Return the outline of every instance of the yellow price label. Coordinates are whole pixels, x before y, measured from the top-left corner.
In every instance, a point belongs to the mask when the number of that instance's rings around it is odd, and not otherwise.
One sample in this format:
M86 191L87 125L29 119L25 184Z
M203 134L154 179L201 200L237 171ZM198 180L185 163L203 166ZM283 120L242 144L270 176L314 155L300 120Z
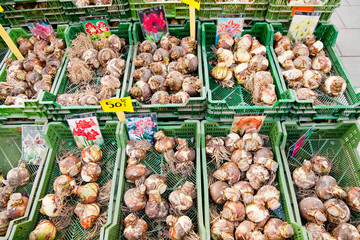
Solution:
M127 97L123 98L117 98L100 101L100 103L102 107L104 112L121 112L119 111L126 112L134 112L134 111L130 97Z
M183 3L190 5L194 7L198 10L200 11L200 0L182 0Z
M0 7L0 12L3 12L4 10L1 5Z

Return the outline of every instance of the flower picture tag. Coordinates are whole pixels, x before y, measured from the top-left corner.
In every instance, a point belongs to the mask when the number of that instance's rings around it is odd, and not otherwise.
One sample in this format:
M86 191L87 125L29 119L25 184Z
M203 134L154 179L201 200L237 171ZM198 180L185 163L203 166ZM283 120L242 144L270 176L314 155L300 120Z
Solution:
M247 132L259 132L264 121L266 117L265 115L263 116L235 116L234 119L231 130L231 132L237 133L241 135L242 135Z
M43 161L46 155L47 150L47 146L44 139L43 130L43 125L22 125L22 160L26 161L27 164L32 165L40 165L41 161Z
M240 37L242 33L244 24L245 14L219 14L218 16L216 33L215 44L216 45L217 45L219 38L219 37L221 33L226 33L230 34L233 38L237 36Z
M96 117L95 113L83 113L85 114L80 114L66 115L67 122L73 135L77 145L79 148L83 148L87 146L96 144L101 146L104 142L100 129L98 121Z
M126 124L128 132L129 140L133 141L135 140L139 140L146 139L150 142L153 143L155 142L154 135L157 131L157 120L156 113L151 113L147 114L126 114Z
M306 12L296 11L294 15L290 26L288 36L294 40L299 40L299 41L303 40L306 36L313 34L314 31L317 25L320 18L321 14L320 12Z
M108 22L105 16L93 16L91 17L81 17L80 19L82 23L83 27L85 31L90 37L92 40L99 39L104 39L108 37L110 37L111 34Z
M54 34L54 30L48 19L43 19L39 20L26 20L25 22L29 28L34 37L38 37L42 39L49 40L48 36Z
M147 40L151 40L155 42L159 42L162 37L163 36L168 33L168 28L167 21L164 8L162 5L154 7L143 9L137 11L138 13L140 23L144 38Z

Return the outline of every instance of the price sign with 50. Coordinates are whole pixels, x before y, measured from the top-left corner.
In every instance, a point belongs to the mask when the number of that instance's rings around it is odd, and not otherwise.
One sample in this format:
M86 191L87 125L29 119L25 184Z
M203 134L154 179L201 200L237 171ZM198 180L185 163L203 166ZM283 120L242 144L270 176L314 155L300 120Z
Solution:
M120 112L118 111L127 112L134 112L134 110L131 102L131 98L130 97L127 97L123 98L117 98L100 101L100 103L105 113L106 112Z

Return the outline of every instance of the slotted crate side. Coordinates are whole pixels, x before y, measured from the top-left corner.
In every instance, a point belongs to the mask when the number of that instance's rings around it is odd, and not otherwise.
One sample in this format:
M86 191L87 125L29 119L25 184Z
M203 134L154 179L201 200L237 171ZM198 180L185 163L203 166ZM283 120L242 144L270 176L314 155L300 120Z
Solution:
M5 105L3 99L1 102L0 109L0 113L2 117L9 118L47 118L48 116L47 112L44 112L42 106L39 101L43 95L44 90L42 90L36 99L26 100L24 105ZM32 35L30 31L23 28L11 28L8 33L10 37L14 42L18 46L16 39L21 36L29 39ZM56 82L59 77L65 61L67 53L67 49L63 56L62 63L55 76L53 82L50 92L53 92L55 89ZM56 31L56 35L58 38L65 39L65 32L68 27L67 25L58 25ZM5 83L7 74L6 69L6 64L4 63L0 71L0 81ZM10 57L16 59L15 55L11 52L5 57Z
M170 189L174 189L186 180L190 181L196 184L197 194L196 205L197 208L193 207L184 213L191 218L201 239L206 239L206 235L203 223L203 211L202 207L203 203L202 196L201 173L200 132L200 121L186 120L183 122L158 122L158 130L163 130L167 136L186 138L191 147L195 148L196 154L196 177L192 176L185 179L180 176L180 174L175 174L171 172L167 172L167 184L169 187L167 191L162 196L167 199ZM122 202L118 202L117 210L119 211L114 215L114 225L109 228L107 233L108 239L124 239L122 235L123 229L123 220L126 216L122 213L121 208L124 192L127 186L126 181L124 178L124 172L126 168L126 156L124 152L121 162L121 181L119 186L118 197ZM158 153L154 149L154 153L148 152L146 158L141 162L143 163L151 168L155 174L163 174L161 167L165 163L162 155ZM123 150L124 149L128 140L128 135L125 123L121 123L121 130L119 135ZM152 227L151 220L148 218L142 210L141 215ZM194 144L188 140L195 138L195 144Z
M292 94L288 91L284 91L280 82L272 56L269 47L270 38L272 34L272 28L266 23L257 23L250 29L245 29L242 34L249 34L256 37L267 49L267 57L269 61L269 68L272 74L278 98L277 102L270 106L256 105L252 103L252 94L241 85L236 82L234 88L230 89L220 87L210 75L209 73L212 67L208 62L212 60L216 60L216 55L211 48L215 42L216 25L213 23L203 23L202 28L202 32L203 36L202 41L202 54L204 61L204 68L205 84L207 89L208 99L208 108L216 109L218 112L232 111L237 114L258 113L263 113L268 110L283 109L290 109L291 104L294 100Z
M165 7L164 8L165 14L167 18L184 19L189 18L189 8L187 4L183 3L180 1L162 1L156 2L141 0L129 0L129 3L131 11L131 17L133 21L137 21L139 20L137 11L142 9L159 6L161 5ZM195 15L198 16L199 12L197 9Z
M338 32L333 24L320 24L316 29L314 33L318 40L324 41L324 49L332 63L332 69L336 75L338 75L346 80L347 86L345 93L343 95L336 98L332 98L318 90L316 90L319 95L318 99L321 103L321 105L313 105L312 101L300 100L297 97L295 90L287 88L283 75L281 74L282 70L274 50L273 44L274 34L272 34L270 42L270 48L276 67L278 75L284 89L291 91L292 94L295 101L292 106L292 110L300 115L303 113L303 109L310 112L315 110L317 114L314 119L324 119L325 116L330 116L332 119L345 118L347 111L359 106L360 104L360 100L356 93L356 92L350 81L348 76L340 59L333 48L336 42ZM284 28L281 23L274 24L270 26L274 29L273 33L280 31L284 34L288 34L288 29Z
M324 4L322 5L332 5L339 4L341 0L322 0L320 1ZM270 0L270 4L283 5L288 5L288 0ZM320 5L305 4L303 5L295 5L298 6L318 6Z
M187 103L181 104L147 104L141 103L135 99L132 99L132 103L134 108L134 111L139 113L152 112L157 113L159 118L172 118L177 117L180 119L186 119L190 117L193 119L201 119L205 116L206 102L206 89L204 84L202 64L201 57L201 31L201 26L199 21L196 21L197 32L197 36L196 38L198 42L197 46L198 68L198 73L197 75L203 84L199 97L190 97ZM186 37L190 36L190 21L185 21L184 25L175 25L169 26L169 31L170 35L174 36L180 39ZM134 45L137 45L144 40L141 30L140 23L135 23L133 29ZM122 93L122 97L130 96L129 92L133 85L134 81L131 73L127 85L127 89ZM139 47L135 46L132 61L135 59L138 53L138 48ZM135 66L136 65L132 64L131 72L135 70Z
M265 17L265 20L270 23L275 23L282 22L287 25L289 26L291 22L293 17L292 12L294 7L298 7L297 6L277 5L271 4L271 2L268 6L268 10ZM319 21L320 22L329 22L331 17L334 12L340 5L341 4L335 4L333 5L328 5L314 6L314 12L320 12L321 14Z
M200 4L201 9L199 13L199 18L201 21L212 20L218 20L218 14L236 14L245 13L245 20L264 21L267 10L268 5L268 1L257 0L252 3L217 2L213 1L203 2Z
M286 186L286 182L284 170L281 160L279 148L282 132L281 126L279 122L269 121L265 121L260 130L260 134L269 136L270 144L276 160L279 165L276 180L279 183L277 187L280 192L280 197L281 207L273 212L271 212L271 216L279 218L291 224L294 230L294 236L289 240L306 240L307 237L304 231L295 221L290 200L288 196L288 191ZM204 219L207 235L207 239L211 239L210 227L210 215L209 211L210 207L209 189L208 178L208 173L216 167L212 164L208 163L212 160L206 156L205 147L205 136L210 135L216 137L224 137L231 132L231 125L220 125L215 122L210 122L205 120L201 122L201 135L202 143L201 141L202 163L203 184L204 192ZM217 211L222 206L216 205Z
M46 1L46 8L41 8L25 9L17 10L14 5L21 3L16 1L14 2L4 1L1 5L4 9L4 13L5 17L9 22L12 27L27 27L25 20L40 19L44 18L48 19L51 24L64 24L68 22L68 19L59 1Z
M287 178L289 192L294 212L296 222L300 225L303 225L299 210L296 192L292 178L292 171L299 166L305 159L309 160L315 155L327 156L332 161L333 165L329 175L333 177L337 180L339 185L345 189L350 187L359 186L360 182L360 176L358 172L360 165L358 153L356 149L360 140L360 130L357 122L350 121L333 124L327 123L317 124L309 139L293 157L288 156L288 148L295 143L306 131L312 127L313 123L308 123L302 124L290 121L282 123L283 134L281 146L279 147ZM360 220L360 214L352 211L350 221ZM312 239L311 234L305 230L308 234L310 239Z
M116 118L116 113L104 112L100 105L96 105L90 106L91 105L81 106L62 106L56 102L57 95L68 93L73 93L79 88L79 84L73 84L69 87L71 83L67 75L67 65L69 61L69 58L66 58L64 65L65 67L62 69L60 77L57 80L55 84L56 86L53 93L45 93L40 101L41 104L43 104L49 114L53 115L53 120L65 120L65 115L72 114L82 113L87 112L96 112L98 117L105 117L105 120L111 120ZM120 23L118 27L110 28L111 32L126 40L126 45L130 47L120 52L124 54L124 60L126 60L126 65L124 74L120 80L121 84L122 84L121 89L118 89L115 97L120 97L122 92L126 90L126 81L128 78L130 73L129 69L130 69L131 60L133 48L133 43L131 31L132 23ZM69 27L65 38L68 46L71 46L71 40L75 39L77 34L80 32L84 32L82 25L74 25ZM100 85L100 78L96 77L92 82L97 85Z
M34 206L31 212L28 220L15 225L12 233L9 239L27 239L30 233L35 227L40 220L46 218L44 215L40 214L41 201L38 201L47 194L53 191L52 185L55 178L61 175L58 165L55 160L58 152L62 151L78 149L71 132L66 124L52 122L54 123L49 123L45 129L45 139L50 148L37 194L34 202ZM101 188L108 180L112 179L112 185L111 196L108 207L104 206L103 207L102 211L109 211L109 218L106 225L111 223L112 219L112 215L114 210L113 206L116 188L113 187L116 186L118 175L117 177L120 162L121 146L117 140L116 133L118 122L106 122L105 126L100 129L105 142L101 147L103 152L103 164L101 167L102 171L100 178L97 182ZM86 239L88 231L81 227L77 216L73 215L71 219L71 225L65 230L57 233L57 239ZM68 198L74 206L77 202L77 198L72 196ZM94 239L98 239L99 237L91 238Z
M0 161L0 167L1 173L5 175L13 168L17 167L20 161L22 153L22 125L14 125L8 126L0 125L0 138L4 140L0 144L0 157L3 161ZM8 239L12 231L14 225L23 221L27 220L30 212L32 208L36 192L38 188L39 182L45 163L47 152L45 156L38 166L36 165L28 165L27 168L29 171L31 176L28 184L19 188L14 192L21 193L29 198L25 213L23 217L15 219L10 221L8 228L4 236L0 236L0 240L4 240Z

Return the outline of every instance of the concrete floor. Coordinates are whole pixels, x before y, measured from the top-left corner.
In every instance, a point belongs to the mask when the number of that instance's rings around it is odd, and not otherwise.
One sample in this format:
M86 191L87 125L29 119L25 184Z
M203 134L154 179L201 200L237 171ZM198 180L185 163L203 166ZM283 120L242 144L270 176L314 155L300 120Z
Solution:
M355 88L360 92L360 0L341 0L341 5L332 16L331 21L337 28L339 32L337 39L336 45L336 49L344 65Z

